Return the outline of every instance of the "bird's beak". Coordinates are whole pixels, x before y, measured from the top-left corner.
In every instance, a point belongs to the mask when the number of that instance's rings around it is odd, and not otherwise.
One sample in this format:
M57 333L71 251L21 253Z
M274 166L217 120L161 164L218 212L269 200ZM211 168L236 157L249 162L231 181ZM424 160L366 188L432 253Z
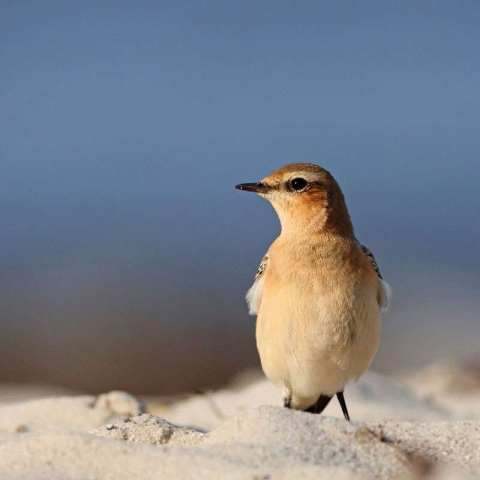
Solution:
M265 193L269 191L270 187L260 182L256 182L258 183L246 183L240 184L235 186L236 189L246 191L258 193Z

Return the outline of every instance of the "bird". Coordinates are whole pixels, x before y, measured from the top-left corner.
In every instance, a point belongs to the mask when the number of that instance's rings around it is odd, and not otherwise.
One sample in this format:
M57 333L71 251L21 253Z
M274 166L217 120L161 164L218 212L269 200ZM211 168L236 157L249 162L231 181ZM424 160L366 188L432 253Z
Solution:
M308 163L292 163L276 170L258 182L235 185L236 189L255 193L270 202L280 219L281 232L265 254L256 273L253 284L246 295L250 315L256 315L256 341L262 368L267 378L282 390L284 407L319 414L324 410L333 396L337 397L346 420L351 421L343 392L348 382L358 380L368 369L379 346L381 331L381 312L388 310L391 297L391 288L384 280L374 256L371 251L357 240L342 190L330 172L320 166Z

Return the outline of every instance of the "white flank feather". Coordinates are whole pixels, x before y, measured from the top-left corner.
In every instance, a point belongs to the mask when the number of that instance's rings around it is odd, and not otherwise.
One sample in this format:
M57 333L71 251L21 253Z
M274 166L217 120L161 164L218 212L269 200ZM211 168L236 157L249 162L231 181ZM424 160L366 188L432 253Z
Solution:
M246 299L249 309L249 315L256 315L260 307L263 291L263 284L264 280L261 276L257 281L256 280L246 294Z
M387 312L391 304L392 294L392 289L390 285L385 281L382 279L379 281L381 282L382 294L382 304L381 308L382 312Z

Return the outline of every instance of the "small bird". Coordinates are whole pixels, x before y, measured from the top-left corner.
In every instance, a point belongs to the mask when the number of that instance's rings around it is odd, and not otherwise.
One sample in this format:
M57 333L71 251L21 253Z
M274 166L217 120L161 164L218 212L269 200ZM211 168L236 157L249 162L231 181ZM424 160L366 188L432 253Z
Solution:
M370 366L380 341L381 323L381 312L387 309L391 295L390 287L383 279L373 254L357 240L342 191L333 176L326 170L314 164L293 163L276 170L258 183L244 183L234 187L240 190L254 192L271 203L281 222L281 232L261 261L252 286L246 296L250 314L257 315L256 332L257 346L263 370L268 379L282 389L284 406L313 413L321 413L335 394L338 398L346 421L350 420L343 392L349 380L357 380Z

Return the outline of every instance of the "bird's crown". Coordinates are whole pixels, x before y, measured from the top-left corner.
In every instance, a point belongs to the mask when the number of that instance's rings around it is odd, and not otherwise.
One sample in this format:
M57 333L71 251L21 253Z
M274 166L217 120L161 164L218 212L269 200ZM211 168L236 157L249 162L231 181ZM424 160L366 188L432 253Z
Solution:
M326 186L329 180L333 178L329 172L320 166L308 163L293 163L282 167L274 171L264 178L260 183L267 185L274 189L295 192L299 192L306 191L316 185L323 184Z

